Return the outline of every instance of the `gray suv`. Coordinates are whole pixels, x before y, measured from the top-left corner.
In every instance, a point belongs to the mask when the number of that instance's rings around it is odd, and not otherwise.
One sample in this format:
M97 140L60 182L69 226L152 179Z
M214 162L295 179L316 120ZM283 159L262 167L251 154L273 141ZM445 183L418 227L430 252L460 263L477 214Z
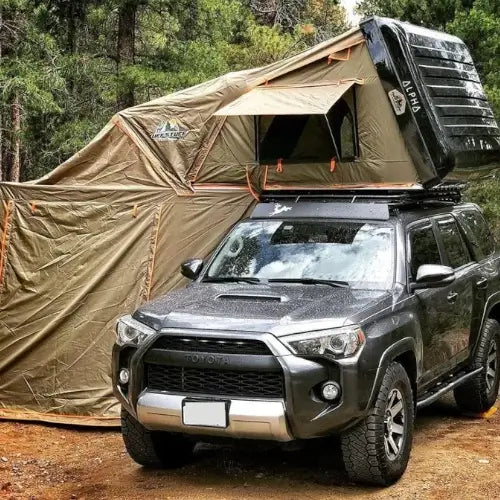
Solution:
M499 389L500 315L499 255L478 206L456 201L450 189L424 191L362 191L355 194L265 195L248 219L237 223L206 262L195 258L184 263L180 271L193 283L141 306L135 313L119 319L113 355L113 386L122 407L122 433L128 452L135 461L146 466L178 466L190 458L196 442L225 438L289 442L338 434L347 473L352 480L385 485L393 483L404 473L410 455L415 412L452 389L457 403L466 412L487 412L495 403Z

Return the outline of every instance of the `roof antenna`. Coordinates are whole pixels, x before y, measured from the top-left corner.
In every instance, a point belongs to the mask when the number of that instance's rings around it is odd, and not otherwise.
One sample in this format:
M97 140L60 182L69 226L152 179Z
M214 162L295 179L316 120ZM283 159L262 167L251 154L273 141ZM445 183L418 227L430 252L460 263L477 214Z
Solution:
M357 197L358 196L354 195L351 201L351 204L355 202Z

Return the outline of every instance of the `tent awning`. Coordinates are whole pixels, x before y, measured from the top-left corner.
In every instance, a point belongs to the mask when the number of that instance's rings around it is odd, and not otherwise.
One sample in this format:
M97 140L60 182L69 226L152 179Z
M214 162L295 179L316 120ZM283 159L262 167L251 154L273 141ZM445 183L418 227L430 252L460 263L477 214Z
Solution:
M259 86L244 94L219 110L214 114L218 116L274 115L298 115L327 114L330 109L353 85L363 83L363 80L353 79L321 84L285 85L265 85Z

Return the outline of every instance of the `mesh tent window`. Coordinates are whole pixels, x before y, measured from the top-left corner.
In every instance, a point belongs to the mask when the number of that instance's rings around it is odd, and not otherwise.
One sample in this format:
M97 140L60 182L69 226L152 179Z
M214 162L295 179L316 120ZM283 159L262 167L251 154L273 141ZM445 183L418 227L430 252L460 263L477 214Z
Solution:
M280 159L293 163L310 162L326 162L333 158L337 158L342 161L354 160L358 155L358 141L356 111L353 104L349 105L347 99L341 98L332 107L326 115L271 115L259 116L256 125L259 141L256 160L262 163L273 163ZM350 98L352 104L356 99Z
M253 116L255 129L255 155L257 163L271 163L282 161L290 163L315 162L324 162L332 160L352 160L358 156L358 142L355 86L363 82L355 79L313 84L278 85L266 85L257 87L244 94L215 113L220 116Z

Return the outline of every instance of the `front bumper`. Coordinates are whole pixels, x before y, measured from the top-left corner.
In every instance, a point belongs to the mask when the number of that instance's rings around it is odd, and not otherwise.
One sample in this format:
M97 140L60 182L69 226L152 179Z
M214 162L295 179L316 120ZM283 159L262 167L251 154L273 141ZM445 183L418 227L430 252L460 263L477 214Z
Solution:
M306 359L293 355L274 335L236 332L170 330L162 332L136 349L115 346L113 352L113 382L115 393L122 405L146 427L152 430L162 430L201 435L218 435L238 438L265 439L281 441L319 437L337 433L352 425L365 415L375 379L376 370L370 369L361 358L347 362L334 362ZM281 367L284 381L284 398L258 398L241 396L235 397L198 393L178 393L151 389L147 387L144 359L151 355L150 348L161 335L210 336L244 339L257 339L266 344ZM182 422L182 402L185 397L194 398L230 401L228 427L224 429L186 426ZM341 399L333 403L323 401L316 390L327 380L337 381L342 389ZM255 369L256 363L262 365L257 356L243 356L237 360L242 370ZM125 365L130 371L130 383L124 388L118 381L118 370ZM174 356L171 361L178 363Z
M137 418L147 429L154 430L181 432L188 434L224 436L238 438L261 439L280 441L289 441L293 439L288 430L286 419L284 401L280 400L257 401L253 400L230 400L228 419L228 427L224 428L193 426L184 425L182 419L182 403L186 396L170 394L163 394L145 391L140 396L137 405Z

